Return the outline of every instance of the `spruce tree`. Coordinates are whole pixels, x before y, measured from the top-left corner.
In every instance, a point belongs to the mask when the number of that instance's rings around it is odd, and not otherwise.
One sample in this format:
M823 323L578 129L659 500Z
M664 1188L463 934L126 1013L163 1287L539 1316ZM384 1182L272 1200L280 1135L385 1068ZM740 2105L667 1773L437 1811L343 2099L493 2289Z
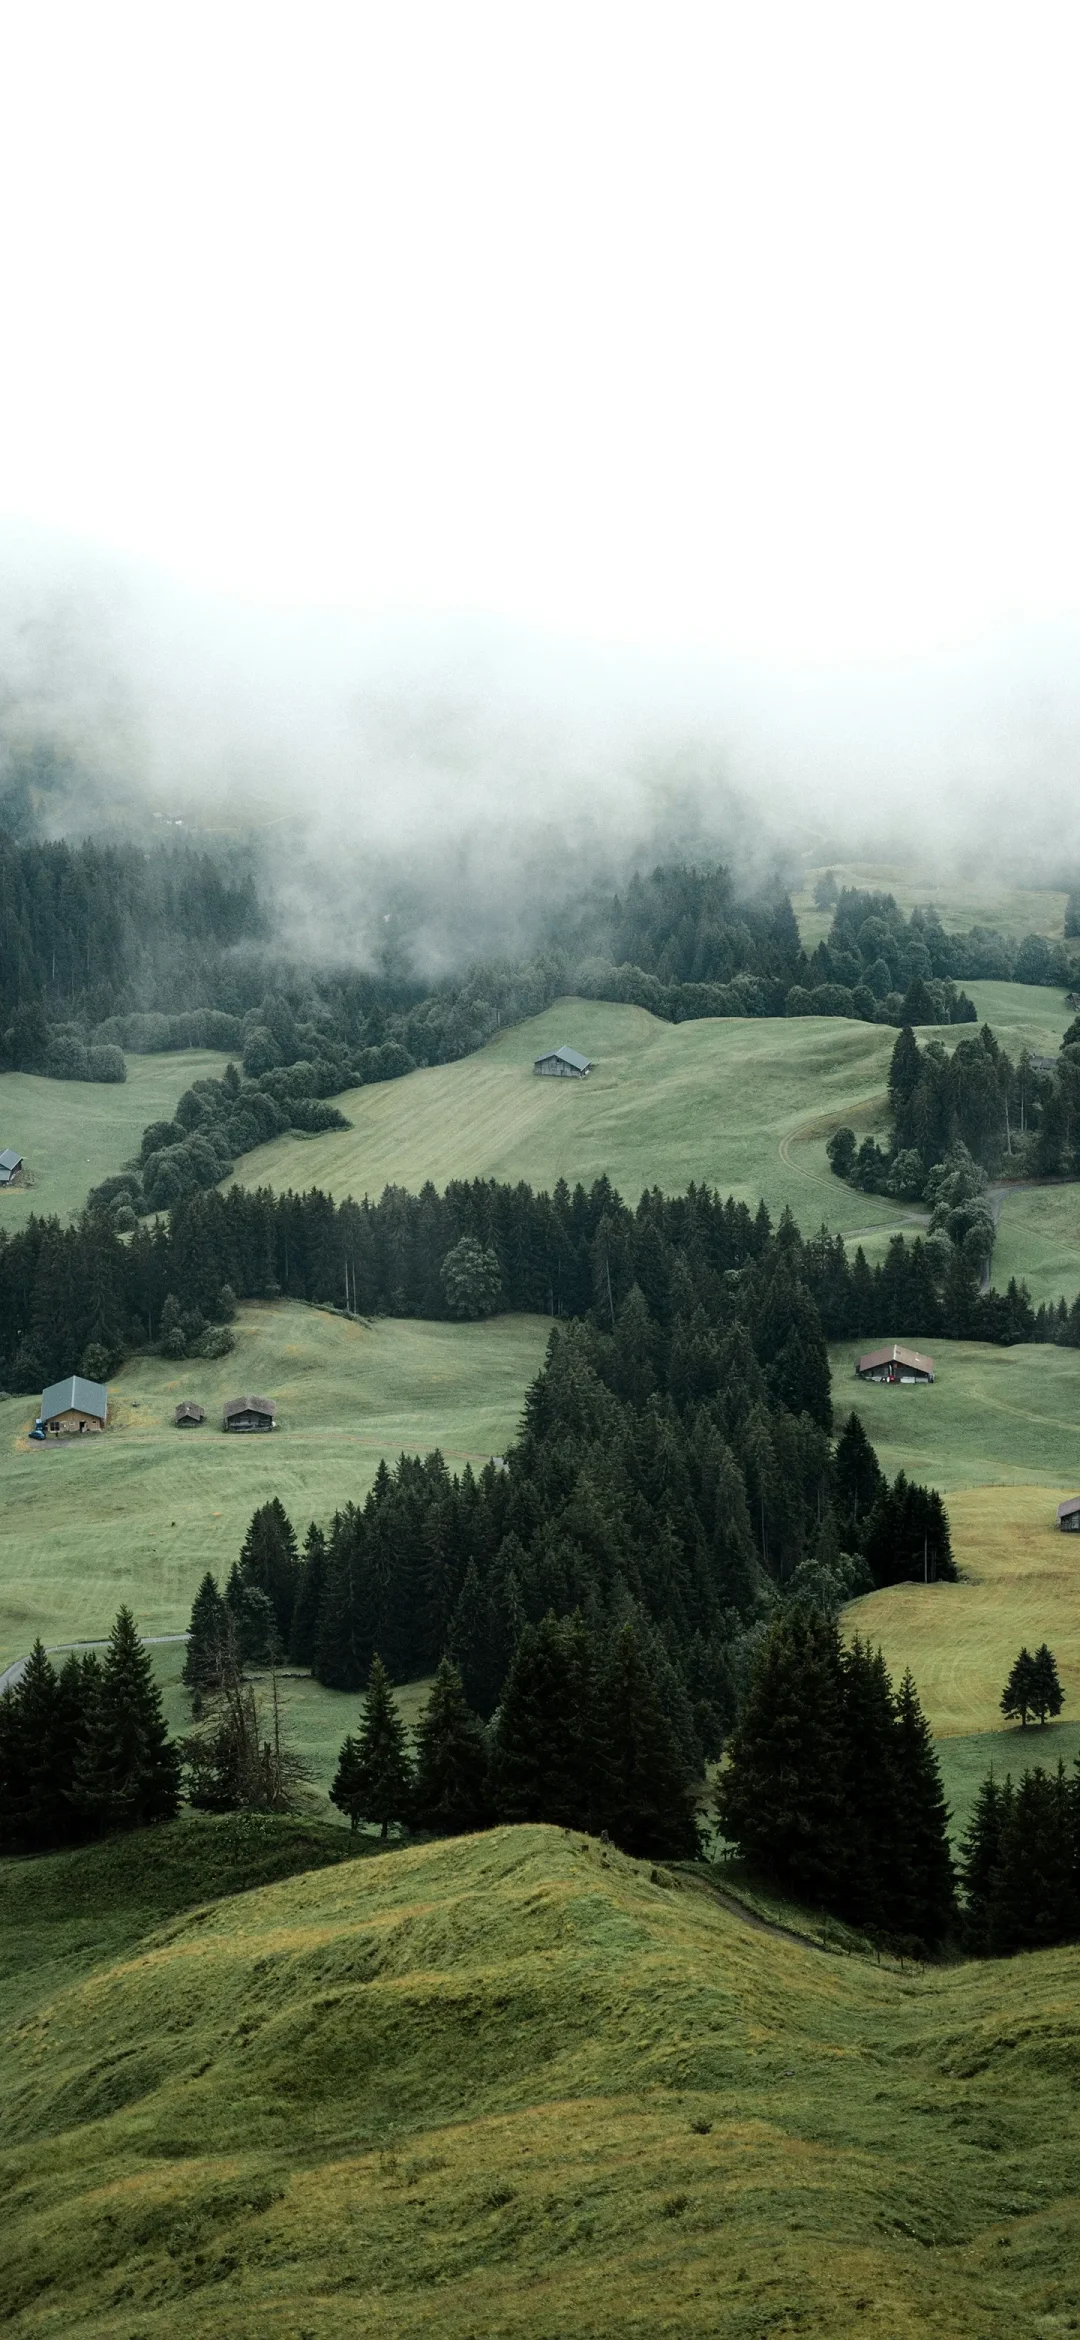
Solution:
M182 1681L194 1692L220 1686L227 1631L226 1608L213 1574L207 1570L196 1593L192 1608Z
M965 1944L976 1956L989 1954L991 1921L1000 1865L1003 1829L1011 1811L1013 1792L1010 1776L1000 1784L990 1772L981 1784L969 1824L961 1843L960 1872L963 1889L963 1927Z
M407 1749L405 1729L393 1698L390 1683L379 1655L372 1660L360 1729L355 1739L344 1743L331 1797L340 1808L348 1810L354 1827L361 1819L380 1824L382 1839L386 1839L390 1823L406 1821L412 1806L412 1769Z
M73 1797L77 1808L95 1831L145 1825L175 1817L179 1807L180 1754L170 1741L162 1709L161 1695L130 1610L123 1606L116 1617L80 1741L74 1772Z
M496 1721L492 1765L493 1794L499 1819L513 1822L548 1822L587 1829L593 1820L598 1786L593 1651L580 1619L559 1620L550 1612L538 1626L526 1626L520 1637L506 1679Z
M1034 1654L1031 1682L1031 1702L1040 1724L1044 1726L1048 1717L1057 1718L1065 1701L1054 1656L1044 1642Z
M932 1949L938 1947L950 1930L956 1916L955 1879L948 1834L949 1815L930 1731L909 1670L896 1697L896 1764L898 1780L898 1836L896 1858L899 1931Z
M272 1606L279 1644L283 1648L288 1646L292 1617L301 1573L294 1531L280 1500L275 1497L254 1512L240 1555L240 1571L245 1580L265 1593Z
M244 1577L238 1564L234 1562L225 1590L224 1603L235 1640L236 1654L240 1662L261 1666L274 1663L281 1653L275 1613L269 1595L259 1586Z
M831 1905L844 1860L844 1810L843 1671L841 1645L835 1624L817 1615L794 1612L781 1616L772 1626L756 1656L744 1705L729 1743L728 1760L717 1787L717 1809L722 1832L754 1867L810 1901Z
M482 1726L466 1703L459 1671L449 1658L442 1659L416 1731L416 1770L413 1794L413 1811L417 1827L443 1834L465 1834L484 1827L491 1817L487 1791L488 1748Z
M627 1622L617 1636L600 1686L600 1729L603 1754L602 1805L612 1837L627 1853L646 1858L695 1858L700 1851L692 1784L661 1703L633 1622Z
M55 1753L58 1697L56 1675L42 1643L37 1639L14 1691L8 1693L6 1744L6 1776L3 1783L3 1827L12 1844L26 1850L38 1850L63 1840L64 1783L56 1776Z
M1061 1764L1052 1776L1036 1765L1021 1778L1002 1823L1000 1853L989 1917L988 1946L993 1954L1006 1955L1021 1950L1048 1947L1075 1937L1080 1923L1076 1863L1076 1819L1074 1793Z
M1000 1701L1001 1711L1007 1720L1020 1719L1021 1729L1026 1729L1029 1713L1037 1710L1037 1696L1039 1688L1034 1660L1026 1647L1022 1647L1013 1665Z
M314 1661L320 1619L328 1578L326 1540L321 1528L312 1520L305 1538L303 1563L292 1616L288 1647L289 1660L295 1665L310 1667Z
M843 1848L830 1905L854 1923L893 1937L904 1930L904 1902L897 1857L900 1843L900 1788L896 1740L896 1715L890 1682L882 1656L857 1639L842 1652Z

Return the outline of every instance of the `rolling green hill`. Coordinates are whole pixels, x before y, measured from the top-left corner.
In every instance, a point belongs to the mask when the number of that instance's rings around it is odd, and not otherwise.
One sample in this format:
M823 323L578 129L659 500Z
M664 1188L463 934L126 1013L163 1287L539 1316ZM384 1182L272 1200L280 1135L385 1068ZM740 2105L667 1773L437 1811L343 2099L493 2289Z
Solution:
M15 1072L0 1074L0 1150L12 1147L23 1155L30 1183L0 1192L0 1229L21 1226L32 1213L70 1219L83 1207L89 1189L138 1153L143 1130L152 1120L170 1118L181 1095L197 1077L220 1077L228 1058L212 1051L190 1050L171 1054L127 1055L127 1082L115 1085L50 1079Z
M277 1493L302 1533L312 1515L325 1522L345 1500L363 1498L382 1456L441 1447L451 1461L481 1463L514 1436L526 1387L541 1364L550 1327L543 1318L503 1317L478 1326L390 1320L356 1323L294 1302L245 1305L237 1318L237 1351L217 1364L134 1358L110 1384L112 1425L102 1437L42 1448L26 1438L36 1407L26 1398L0 1400L0 1666L27 1649L37 1633L48 1644L107 1633L119 1602L129 1601L144 1632L161 1634L186 1625L195 1588L206 1568L228 1571L255 1506ZM279 1404L279 1428L269 1437L226 1436L219 1427L222 1401L242 1389L266 1393ZM205 1404L209 1420L198 1430L175 1430L171 1412L183 1396Z
M353 1128L313 1139L285 1136L243 1158L235 1177L246 1185L325 1189L337 1197L378 1195L388 1183L416 1190L429 1178L440 1189L451 1179L485 1175L550 1188L559 1177L588 1182L605 1172L631 1203L651 1184L673 1193L703 1179L755 1206L762 1197L775 1215L788 1203L806 1231L822 1222L865 1241L869 1255L884 1245L889 1231L914 1232L924 1221L918 1210L854 1191L832 1176L825 1154L825 1138L843 1121L861 1131L886 1127L885 1088L894 1032L842 1019L711 1019L672 1026L637 1008L567 999L538 1017L501 1033L476 1056L345 1095L340 1102ZM971 986L978 1007L1012 1053L1025 1044L1043 1053L1055 1049L1070 1017L1062 995L1015 984ZM586 1081L540 1081L531 1071L535 1056L565 1040L593 1057L594 1069ZM1053 1262L1069 1295L1080 1285L1080 1189L1076 1189L1075 1240L1062 1235ZM1024 1273L1026 1218L1020 1215L1009 1272ZM1008 1198L1001 1224L1010 1229L1014 1202ZM943 1036L952 1045L964 1029L953 1027Z
M908 1975L815 1950L746 1922L700 1886L553 1829L517 1829L322 1869L182 1913L113 1948L88 1909L80 1975L69 1922L80 1855L7 1870L2 1924L27 1927L23 1878L37 1887L32 1930L45 1940L49 1875L66 1944L66 1987L47 1964L0 2053L5 2315L32 2340L420 2340L539 2340L777 2333L975 2340L1071 2330L1080 2306L1080 2148L1074 2117L1077 1951Z

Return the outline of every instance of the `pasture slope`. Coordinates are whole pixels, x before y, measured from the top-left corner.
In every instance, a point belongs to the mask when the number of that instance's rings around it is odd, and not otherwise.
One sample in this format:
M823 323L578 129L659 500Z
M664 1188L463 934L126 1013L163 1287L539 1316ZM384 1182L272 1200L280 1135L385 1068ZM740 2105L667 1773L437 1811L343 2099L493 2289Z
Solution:
M1075 2121L1077 1950L907 1974L856 1957L836 1958L745 1923L703 1886L552 1828L521 1828L319 1869L172 1916L140 1937L117 1916L126 1870L119 1858L109 1919L96 1912L85 1854L14 1867L0 1920L47 1950L51 1919L66 1957L24 1968L20 2008L0 2046L5 2313L24 2340L474 2340L687 2340L816 2333L823 2340L1002 2340L1074 2330L1080 2311L1080 2140ZM138 1847L130 1848L125 1881L135 1896Z
M824 1221L878 1254L892 1231L915 1232L926 1221L918 1209L858 1193L831 1175L825 1152L826 1137L842 1123L883 1133L887 1124L886 1081L895 1035L890 1029L839 1019L710 1019L670 1026L638 1008L570 999L498 1035L473 1057L345 1094L339 1101L353 1128L309 1139L286 1135L242 1158L235 1181L278 1189L320 1187L338 1197L379 1195L389 1183L412 1189L480 1175L550 1189L559 1177L588 1183L605 1172L632 1206L648 1185L674 1193L703 1180L755 1207L763 1196L774 1217L788 1204L806 1233ZM1048 1244L1024 1201L1012 1232L1013 1196L1003 1205L1002 1240L1009 1229L1009 1273L1030 1274L1036 1300L1080 1287L1080 1201L1065 1205ZM1052 1053L1070 1020L1063 993L990 982L969 987L979 1010L1014 1055L1022 1045ZM585 1081L539 1081L532 1072L534 1057L565 1040L593 1057L594 1069ZM965 1028L951 1027L939 1036L952 1046Z
M134 1357L109 1385L112 1423L103 1437L43 1448L27 1440L36 1405L26 1397L0 1400L0 1512L4 1528L0 1591L0 1668L40 1636L48 1644L106 1634L120 1601L129 1602L146 1633L170 1632L186 1625L194 1591L207 1567L228 1574L255 1506L278 1494L302 1534L312 1516L325 1524L340 1505L366 1494L381 1456L441 1448L452 1463L480 1465L514 1437L526 1388L540 1366L551 1326L542 1318L501 1317L479 1325L386 1320L359 1323L298 1303L245 1304L238 1314L236 1351L218 1363ZM219 1428L223 1400L241 1390L264 1392L277 1400L280 1426L271 1436L228 1436ZM175 1430L171 1416L178 1399L191 1396L204 1403L209 1419L198 1430Z
M0 1074L0 1149L13 1147L23 1155L31 1183L0 1192L0 1230L22 1226L32 1213L68 1221L79 1215L90 1189L138 1153L144 1128L154 1120L170 1118L181 1095L197 1078L220 1077L229 1058L203 1049L165 1054L126 1056L127 1082L111 1084L53 1080L22 1073Z
M880 861L813 860L806 858L802 885L791 896L804 948L810 951L829 934L833 910L818 910L812 899L816 880L831 869L839 886L891 893L906 917L917 907L935 907L947 932L966 931L978 923L1019 941L1032 932L1052 941L1062 941L1068 895L1058 888L1009 888L986 872L974 875L944 874L932 865L920 873L917 864Z

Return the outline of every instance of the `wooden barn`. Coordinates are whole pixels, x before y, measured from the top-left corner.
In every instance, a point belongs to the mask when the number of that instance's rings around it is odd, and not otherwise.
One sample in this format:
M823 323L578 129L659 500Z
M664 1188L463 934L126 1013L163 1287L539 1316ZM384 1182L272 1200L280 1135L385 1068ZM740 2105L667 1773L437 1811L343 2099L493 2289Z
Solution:
M253 1395L245 1395L226 1402L223 1411L223 1426L226 1431L247 1432L271 1431L276 1425L276 1408L272 1400Z
M537 1058L534 1063L534 1074L545 1077L566 1077L583 1078L592 1070L591 1061L570 1047L564 1045Z
M1059 1529L1065 1532L1080 1532L1080 1494L1064 1500L1057 1508L1057 1524Z
M179 1427L197 1426L205 1421L205 1411L196 1401L182 1401L176 1407L174 1413L174 1425Z
M859 1378L885 1384L932 1384L935 1378L933 1359L895 1343L867 1353L858 1359L856 1371Z
M4 1149L0 1154L0 1188L20 1183L23 1169L23 1158L14 1149Z
M45 1435L57 1437L103 1431L106 1427L108 1404L107 1387L76 1374L45 1389L42 1397L39 1420Z

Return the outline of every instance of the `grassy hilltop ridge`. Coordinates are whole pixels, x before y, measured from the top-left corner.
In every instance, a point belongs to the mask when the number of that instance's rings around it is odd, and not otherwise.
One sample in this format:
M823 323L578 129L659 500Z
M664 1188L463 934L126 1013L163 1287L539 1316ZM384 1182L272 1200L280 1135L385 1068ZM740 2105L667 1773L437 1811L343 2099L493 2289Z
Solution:
M504 2336L504 2340L784 2332L994 2340L1014 2331L1066 2331L1080 2304L1080 2147L1072 2117L1077 1951L905 1976L858 1959L834 1959L748 1924L703 1889L557 1830L514 1829L306 1874L176 1917L40 2001L5 2037L0 2067L6 2311L29 2340L262 2340Z

